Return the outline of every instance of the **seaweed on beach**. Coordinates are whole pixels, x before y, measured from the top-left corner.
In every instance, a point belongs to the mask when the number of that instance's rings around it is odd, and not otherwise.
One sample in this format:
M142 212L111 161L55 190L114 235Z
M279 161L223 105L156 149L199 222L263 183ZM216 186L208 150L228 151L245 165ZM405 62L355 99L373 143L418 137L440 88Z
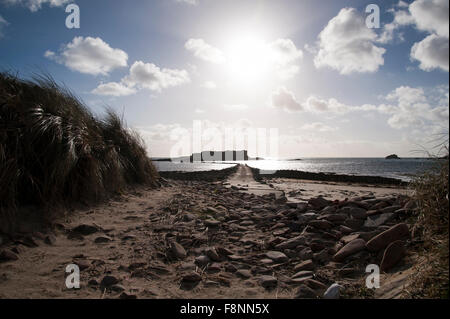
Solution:
M18 207L28 205L49 209L58 205L74 202L88 203L98 201L114 193L120 192L129 185L136 184L156 185L158 174L147 154L142 140L136 133L126 128L120 118L110 109L102 119L96 118L84 104L66 88L59 86L50 76L37 76L31 81L23 80L6 73L0 73L0 217L3 221L12 219Z

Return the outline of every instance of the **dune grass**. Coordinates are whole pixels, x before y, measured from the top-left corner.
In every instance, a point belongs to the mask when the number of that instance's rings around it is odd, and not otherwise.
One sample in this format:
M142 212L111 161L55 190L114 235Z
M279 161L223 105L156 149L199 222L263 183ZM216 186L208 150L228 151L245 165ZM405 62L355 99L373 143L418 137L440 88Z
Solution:
M409 298L449 298L449 200L448 193L449 163L448 158L436 160L436 168L416 178L412 185L415 192L414 196L418 206L417 214L414 218L414 226L413 231L416 237L423 241L421 248L420 255L424 256L426 261L426 266L421 267L415 276Z
M119 116L109 109L103 119L96 118L84 104L67 89L60 86L49 76L39 76L30 81L23 80L6 73L0 73L0 217L3 221L12 219L18 207L28 205L50 208L61 204L98 202L111 194L123 191L128 185L137 184L157 185L158 174L147 154L142 140L137 133L127 129Z

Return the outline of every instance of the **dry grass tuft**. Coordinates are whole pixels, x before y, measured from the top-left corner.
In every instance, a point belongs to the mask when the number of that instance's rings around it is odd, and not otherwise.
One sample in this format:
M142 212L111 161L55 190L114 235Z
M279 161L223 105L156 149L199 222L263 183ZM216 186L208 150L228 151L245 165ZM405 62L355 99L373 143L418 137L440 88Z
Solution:
M415 197L418 207L413 233L422 241L420 254L427 258L427 267L422 267L415 276L411 291L409 292L410 298L449 298L449 202L448 193L449 163L447 159L436 160L436 165L435 169L422 175L415 180L413 184L415 191Z
M100 120L94 117L87 107L67 89L60 86L49 76L38 76L32 81L25 81L5 73L0 73L0 218L4 224L12 220L18 206L32 205L47 209L64 204L76 202L87 203L99 201L111 194L121 192L127 185L138 184L157 185L158 174L147 154L141 139L137 134L127 129L117 115L109 110L106 117Z

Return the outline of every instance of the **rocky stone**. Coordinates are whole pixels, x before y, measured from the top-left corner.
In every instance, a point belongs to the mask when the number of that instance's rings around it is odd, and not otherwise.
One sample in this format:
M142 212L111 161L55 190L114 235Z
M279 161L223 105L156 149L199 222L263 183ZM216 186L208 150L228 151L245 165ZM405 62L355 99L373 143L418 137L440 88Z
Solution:
M195 258L195 264L201 268L203 268L207 266L211 261L209 257L205 255L202 255Z
M319 196L320 197L310 199L307 203L316 209L321 210L330 205L331 202Z
M344 260L349 256L354 254L364 249L366 242L362 239L355 239L346 245L341 249L334 255L333 260L337 262L340 262Z
M298 203L296 209L298 213L303 213L307 211L308 207L308 203L302 202L304 203Z
M305 282L305 284L316 291L320 291L321 293L321 294L325 292L327 288L327 286L321 282L313 279L307 279Z
M72 229L72 232L74 232L85 236L93 234L99 231L98 227L92 225L82 224Z
M390 244L386 249L384 253L383 258L381 264L381 268L380 266L381 271L387 271L398 264L403 258L406 254L405 242L400 240L399 240Z
M119 297L119 299L128 300L132 300L137 299L137 296L132 294L129 294L125 292L122 292Z
M239 255L229 255L228 258L229 260L234 261L239 261L243 260L244 257L243 257Z
M319 263L321 263L323 264L327 262L331 259L331 257L328 252L328 250L327 248L317 253L313 254L313 260Z
M268 289L272 289L276 287L278 283L278 279L272 276L264 275L260 277L259 282L259 283L263 288Z
M232 255L233 253L232 251L226 248L222 247L217 247L216 249L217 253L221 256L225 256L224 257Z
M275 248L278 249L282 250L287 249L292 249L298 247L299 245L303 245L306 243L306 239L302 235L295 237L285 241L281 243L276 245Z
M313 252L318 252L322 250L326 247L325 244L325 243L318 241L315 241L311 242L309 246Z
M91 286L98 286L99 284L97 280L96 279L92 279L88 281L88 285Z
M369 241L374 237L382 232L382 230L378 230L378 229L373 231L367 232L363 232L359 233L359 238L360 238L364 239L367 243Z
M268 258L263 258L265 259L261 259L260 262L265 265L269 265L274 263L274 262L273 260Z
M296 273L292 276L293 279L297 278L310 277L314 275L313 271L312 271L302 270L304 271L300 271Z
M183 216L183 221L188 222L192 221L196 219L196 216L194 214L190 213L185 213Z
M19 259L19 257L14 253L11 250L5 249L0 252L0 262L4 262L15 261Z
M327 215L323 216L323 218L330 222L335 223L344 223L347 218L347 216L343 214L330 214L332 215Z
M380 211L378 210L369 210L368 212L367 210L366 216L371 216L375 215L380 214Z
M44 240L45 236L43 233L39 232L33 232L33 236L38 239L43 240Z
M110 287L114 285L119 283L119 280L115 277L111 275L105 275L101 281L100 285L103 287Z
M353 232L353 231L354 230L349 227L341 225L339 228L339 231L343 234L349 234Z
M204 250L204 254L211 260L217 262L223 261L222 260L222 259L219 255L214 247L209 247Z
M323 296L324 299L339 299L340 297L340 293L343 288L342 286L336 283L334 283L326 290Z
M235 273L237 276L242 278L247 279L251 277L252 277L252 276L251 272L247 269L240 269L235 272Z
M170 252L172 256L176 259L181 260L185 259L187 255L186 251L182 245L176 242L171 242L170 245Z
M179 267L180 270L187 271L194 271L196 268L196 264L193 262L186 262L182 264Z
M207 271L210 273L217 273L221 271L222 269L221 265L218 263L213 263L207 266Z
M368 242L367 241L366 247L368 250L376 252L387 247L391 243L395 241L403 239L409 235L409 228L405 223L401 223L396 225L381 233L373 238Z
M359 238L360 236L360 234L356 233L357 234L353 234L342 237L341 240L345 245L354 240Z
M386 214L395 212L395 211L400 209L403 207L399 205L392 205L394 206L389 206L382 209L380 209L380 213L382 214Z
M298 256L301 260L305 260L312 259L314 254L313 253L312 251L308 246L300 251Z
M124 286L119 284L114 284L116 285L113 285L109 288L112 290L116 292L121 292L125 291L125 287Z
M98 244L103 243L107 243L113 241L113 239L111 237L107 236L100 236L96 238L95 238L94 242Z
M378 227L382 225L390 220L395 217L395 214L393 213L382 213L384 214L380 214L369 216L368 215L367 219L364 224L364 227L369 228L374 228Z
M17 244L21 244L27 247L32 248L38 247L39 245L31 235L25 237L21 240L17 240L16 242Z
M295 294L295 297L293 298L300 299L316 299L318 296L316 292L311 288L305 284L301 284L303 285L300 285Z
M321 214L328 214L332 213L331 214L335 213L337 208L335 207L337 206L329 206L325 207L325 208L321 210Z
M310 220L309 225L319 229L325 230L330 229L333 227L333 224L325 220L314 220L316 221L311 221Z
M202 276L196 272L192 272L182 277L182 281L191 283L200 282L202 280Z
M267 257L272 260L276 263L283 263L288 261L289 259L284 253L276 251L270 251L265 254L266 256Z
M302 224L308 223L308 222L317 218L318 216L318 214L314 211L307 211L306 213L298 214L297 213L297 218L299 223Z
M364 224L364 220L352 218L350 218L345 221L345 226L346 226L353 230L351 231L356 231L360 229Z
M204 220L204 222L203 222L206 227L213 227L211 228L217 227L219 226L221 222L214 219L206 219L208 220Z
M78 266L81 271L85 270L91 267L91 263L88 261L84 259L80 259L82 260L75 260L74 263Z
M294 272L304 271L307 270L311 271L314 270L314 264L312 260L310 259L304 261L299 264L297 264L294 268Z
M54 235L50 234L51 235L47 235L44 239L44 242L48 245L54 245L56 242L56 237Z
M366 218L366 210L358 207L351 207L349 211L349 214L352 218L356 219L360 219L365 220Z

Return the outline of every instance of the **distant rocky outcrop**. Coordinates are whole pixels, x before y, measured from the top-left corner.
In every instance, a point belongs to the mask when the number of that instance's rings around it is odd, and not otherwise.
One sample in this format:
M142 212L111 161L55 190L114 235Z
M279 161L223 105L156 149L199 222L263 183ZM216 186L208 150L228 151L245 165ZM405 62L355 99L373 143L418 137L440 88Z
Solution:
M399 155L393 154L388 156L387 155L386 159L399 159L401 158L397 156Z
M249 161L248 151L246 150L239 151L233 150L235 151L204 151L200 153L195 153L190 156L190 162L195 162L216 161Z

